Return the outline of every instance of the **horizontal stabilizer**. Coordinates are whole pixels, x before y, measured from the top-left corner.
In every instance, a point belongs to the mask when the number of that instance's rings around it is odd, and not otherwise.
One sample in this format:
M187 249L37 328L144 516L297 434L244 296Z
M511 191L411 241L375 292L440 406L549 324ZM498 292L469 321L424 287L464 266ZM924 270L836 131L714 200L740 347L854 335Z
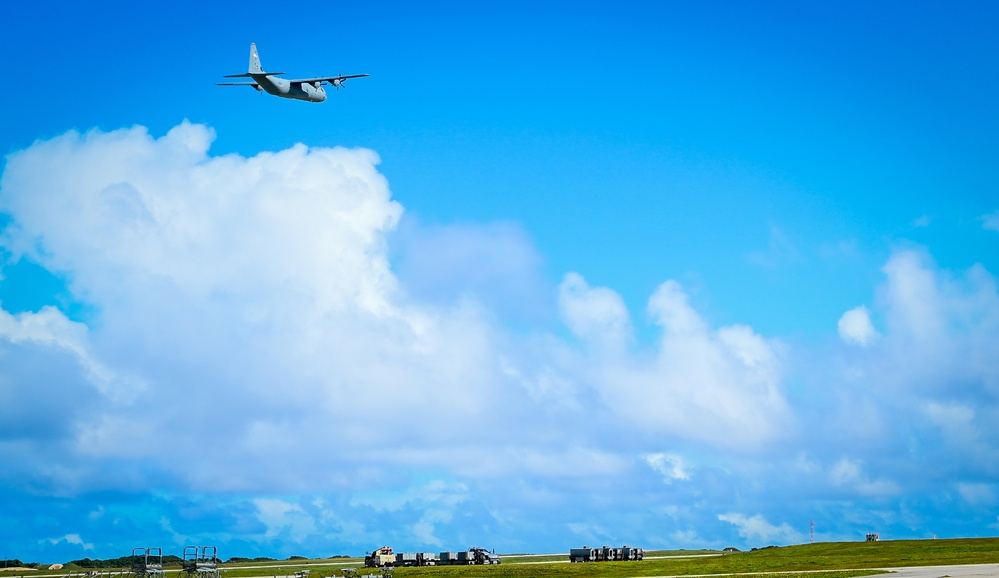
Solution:
M227 78L251 77L258 76L271 76L284 75L286 72L261 72L259 73L247 73L232 75L225 75L222 77Z

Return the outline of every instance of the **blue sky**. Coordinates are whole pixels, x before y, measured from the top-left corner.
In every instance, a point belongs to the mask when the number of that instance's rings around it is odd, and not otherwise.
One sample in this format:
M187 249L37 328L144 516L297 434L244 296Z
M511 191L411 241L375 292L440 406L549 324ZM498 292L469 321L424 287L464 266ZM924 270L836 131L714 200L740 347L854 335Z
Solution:
M217 544L223 557L357 554L388 543L399 549L460 549L476 543L505 552L558 552L579 544L632 544L652 548L748 547L806 542L814 520L817 539L989 536L999 533L999 175L999 39L995 4L726 2L421 4L57 2L8 6L0 45L8 77L24 80L2 92L0 203L0 509L0 556L50 562L121 555L146 544L177 554L187 544ZM297 76L368 73L316 105L213 84L245 69L250 42L256 42L265 68Z

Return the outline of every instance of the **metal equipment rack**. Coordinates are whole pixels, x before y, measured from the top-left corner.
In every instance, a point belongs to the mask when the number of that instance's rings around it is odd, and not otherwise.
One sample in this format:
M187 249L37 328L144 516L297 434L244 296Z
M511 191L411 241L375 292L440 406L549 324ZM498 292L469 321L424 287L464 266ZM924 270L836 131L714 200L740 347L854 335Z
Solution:
M214 546L185 546L183 551L182 568L178 578L220 578L219 562L217 556L217 548Z
M162 548L157 548L148 547L146 548L134 548L131 557L131 567L125 575L129 578L164 578L164 573L162 563Z

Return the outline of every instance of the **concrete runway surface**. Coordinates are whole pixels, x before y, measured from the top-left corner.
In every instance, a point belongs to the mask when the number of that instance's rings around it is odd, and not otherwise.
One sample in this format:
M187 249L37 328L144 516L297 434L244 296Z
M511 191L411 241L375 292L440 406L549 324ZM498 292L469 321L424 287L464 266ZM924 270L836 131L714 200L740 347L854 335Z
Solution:
M884 577L903 578L942 578L946 577L959 578L999 577L999 564L973 564L969 565L960 565L938 566L890 568L893 573L877 575L878 578Z

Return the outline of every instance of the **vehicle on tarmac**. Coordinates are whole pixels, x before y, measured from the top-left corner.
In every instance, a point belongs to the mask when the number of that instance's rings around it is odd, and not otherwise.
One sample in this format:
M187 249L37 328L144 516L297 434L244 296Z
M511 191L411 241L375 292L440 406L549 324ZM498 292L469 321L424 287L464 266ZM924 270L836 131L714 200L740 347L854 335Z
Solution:
M385 546L365 555L364 566L381 568L392 567L415 567L445 565L488 565L501 563L500 555L480 547L471 547L464 551L444 551L436 555L432 552L419 552L415 553L405 552L395 553L391 547Z
M585 546L581 548L571 548L569 555L569 562L578 562L613 561L636 560L642 560L644 557L644 549L627 546L619 548L613 548L606 546L599 548L592 548Z
M364 564L365 567L390 567L395 565L396 560L396 556L393 551L392 547L384 546L370 553L365 555Z
M500 564L500 557L493 551L491 552L483 548L477 547L472 547L467 550L455 553L451 552L441 552L442 565L446 554L448 554L449 563L461 565L477 565Z

